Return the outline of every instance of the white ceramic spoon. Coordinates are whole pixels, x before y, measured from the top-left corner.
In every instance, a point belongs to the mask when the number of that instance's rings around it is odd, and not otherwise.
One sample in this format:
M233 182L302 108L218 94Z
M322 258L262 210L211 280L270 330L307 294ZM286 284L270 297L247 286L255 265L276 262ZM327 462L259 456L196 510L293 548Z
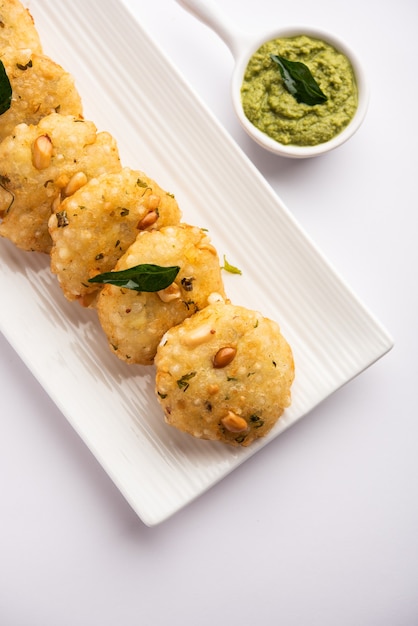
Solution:
M271 152L283 156L294 158L305 158L319 155L329 151L339 146L349 139L359 128L366 114L368 103L368 87L362 65L356 56L345 43L335 36L319 29L303 26L283 27L254 35L237 29L216 6L209 0L176 0L181 6L213 30L223 40L230 50L235 60L235 65L232 80L232 101L238 118L243 128L257 143ZM343 131L329 141L313 146L284 145L271 138L253 125L244 114L241 101L241 87L245 70L250 58L263 43L281 37L290 37L302 34L322 40L328 43L348 57L352 65L356 79L359 97L357 110L352 120Z

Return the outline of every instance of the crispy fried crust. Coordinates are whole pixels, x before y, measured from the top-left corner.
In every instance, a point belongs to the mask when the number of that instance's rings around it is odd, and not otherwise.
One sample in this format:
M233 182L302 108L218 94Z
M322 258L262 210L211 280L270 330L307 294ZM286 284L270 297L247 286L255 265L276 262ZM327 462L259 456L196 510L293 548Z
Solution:
M167 332L158 348L155 360L156 368L156 393L163 408L167 423L198 438L215 440L237 446L246 446L256 439L265 436L271 429L290 402L290 390L294 376L294 366L292 353L277 324L258 313L232 304L215 304L210 305Z
M167 330L207 305L212 298L226 300L218 256L206 233L198 227L181 224L182 225L164 227L159 231L143 231L117 264L115 270L123 270L144 263L155 264L163 267L178 266L180 270L173 284L162 292L154 293L139 292L110 285L106 285L99 295L97 302L97 309L102 327L107 336L112 352L129 363L152 364L160 339Z
M168 224L175 224L179 222L181 214L175 198L142 172L124 167L120 172L103 175L89 182L71 197L63 201L58 210L58 214L52 216L49 222L49 228L53 241L53 247L51 253L51 269L56 274L65 295L69 300L82 299L84 304L88 303L90 297L101 287L97 284L89 284L88 280L97 274L112 270L119 259L134 241L141 230L157 229ZM65 228L60 218L64 212L66 217Z
M15 126L21 123L36 124L44 117L52 113L58 112L64 115L82 116L82 104L72 76L59 65L44 55L33 53L29 50L8 49L1 58L12 87L12 100L10 108L0 116L0 141L12 133Z
M52 114L42 119L37 125L20 124L14 130L0 145L0 217L4 218L0 226L0 235L9 238L21 249L50 253L52 242L48 230L48 221L51 215L53 203L58 201L70 188L69 183L74 175L83 174L87 180L100 175L107 171L119 171L121 167L116 142L108 132L98 132L93 122L81 120L72 116L65 116L58 114ZM48 150L45 157L45 143L48 149L48 140L51 144L51 154L48 160Z
M0 0L0 59L2 56L2 51L11 48L19 50L28 49L33 52L42 53L42 46L31 15L29 11L17 0Z

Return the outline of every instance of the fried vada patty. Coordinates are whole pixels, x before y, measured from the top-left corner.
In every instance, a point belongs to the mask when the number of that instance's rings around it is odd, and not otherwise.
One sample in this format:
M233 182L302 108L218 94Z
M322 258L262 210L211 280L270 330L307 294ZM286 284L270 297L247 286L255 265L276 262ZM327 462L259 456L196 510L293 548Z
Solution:
M58 112L63 115L73 115L81 118L82 112L82 104L80 96L75 86L73 77L59 65L47 56L40 54L34 53L29 49L15 49L10 48L0 57L4 66L12 88L12 101L9 109L0 116L0 141L12 133L15 126L21 123L36 124L44 117L52 113Z
M9 47L20 50L24 49L28 49L33 52L42 53L42 48L39 36L35 27L33 18L28 10L22 4L19 0L0 0L0 59L4 50Z
M141 171L124 168L120 172L103 175L92 180L71 196L62 202L57 211L49 220L49 228L53 243L51 254L51 269L56 274L65 296L70 300L81 299L82 304L90 304L89 298L100 289L101 285L88 283L88 280L98 274L113 270L118 260L135 240L139 232L158 229L164 225L178 223L181 215L176 199Z
M233 445L247 446L256 439L267 434L290 403L291 395L290 389L294 378L294 365L292 353L276 322L264 317L259 313L237 305L217 303L210 305L167 332L162 339L155 358L156 372L156 393L164 412L166 422L182 431L199 438L219 441Z
M174 282L164 290L157 292L140 292L107 284L99 295L96 306L102 327L107 336L111 350L120 358L130 363L152 365L159 341L167 330L204 307L212 300L226 300L218 256L206 232L196 226L182 225L164 227L157 231L143 231L117 264L115 270L124 270L142 264L152 264L164 267L178 266L180 269Z
M52 242L48 229L48 223L54 203L71 194L92 178L109 171L119 171L121 167L117 145L113 137L108 132L97 132L94 122L81 120L73 116L66 116L55 113L45 117L36 125L18 124L10 136L6 137L0 144L0 217L3 221L0 225L0 235L11 240L21 249L50 253Z

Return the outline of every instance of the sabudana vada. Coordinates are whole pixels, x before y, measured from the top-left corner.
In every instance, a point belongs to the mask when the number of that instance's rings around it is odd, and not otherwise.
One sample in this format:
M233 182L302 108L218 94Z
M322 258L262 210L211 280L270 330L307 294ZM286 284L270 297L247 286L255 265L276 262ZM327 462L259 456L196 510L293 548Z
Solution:
M291 387L294 377L294 363L291 349L281 332L277 323L256 312L237 305L217 303L210 305L167 332L162 339L155 358L156 372L156 392L167 423L197 438L219 441L236 446L247 446L270 431L291 401Z
M111 350L120 358L126 362L146 365L152 365L159 341L167 330L206 306L212 301L226 299L218 256L206 232L195 226L183 224L175 226L168 226L156 231L143 231L115 267L115 271L123 270L143 264L150 264L162 267L177 267L179 270L174 282L164 289L156 292L140 292L107 284L101 291L96 304L100 322L107 337Z
M174 196L164 190L153 180L140 171L131 169L127 167L116 173L105 174L90 181L71 196L63 201L49 220L49 229L53 242L51 254L51 269L57 276L65 297L70 300L79 299L81 304L88 305L94 303L94 295L102 285L89 283L88 280L98 274L113 270L118 260L135 240L139 232L158 229L163 225L179 223L181 213Z
M52 242L48 229L48 221L54 205L73 193L90 179L110 171L119 171L121 167L116 140L107 132L98 132L94 123L70 116L54 113L45 117L36 125L18 124L10 136L6 137L0 144L0 217L3 221L0 225L0 235L9 239L22 249L50 253Z
M12 98L10 108L0 116L0 141L12 133L15 127L20 123L36 124L45 116L58 112L62 115L82 116L82 103L73 78L69 73L47 56L33 53L29 50L19 50L9 49L1 58L12 88Z

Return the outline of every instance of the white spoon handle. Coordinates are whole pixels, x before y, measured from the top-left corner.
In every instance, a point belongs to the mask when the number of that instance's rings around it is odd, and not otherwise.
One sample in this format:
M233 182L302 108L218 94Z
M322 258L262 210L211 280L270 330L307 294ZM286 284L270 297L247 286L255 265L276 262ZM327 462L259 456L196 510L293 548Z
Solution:
M223 40L230 50L234 58L237 58L245 47L248 41L248 36L235 27L235 26L219 9L211 0L176 0L183 8L210 28Z

